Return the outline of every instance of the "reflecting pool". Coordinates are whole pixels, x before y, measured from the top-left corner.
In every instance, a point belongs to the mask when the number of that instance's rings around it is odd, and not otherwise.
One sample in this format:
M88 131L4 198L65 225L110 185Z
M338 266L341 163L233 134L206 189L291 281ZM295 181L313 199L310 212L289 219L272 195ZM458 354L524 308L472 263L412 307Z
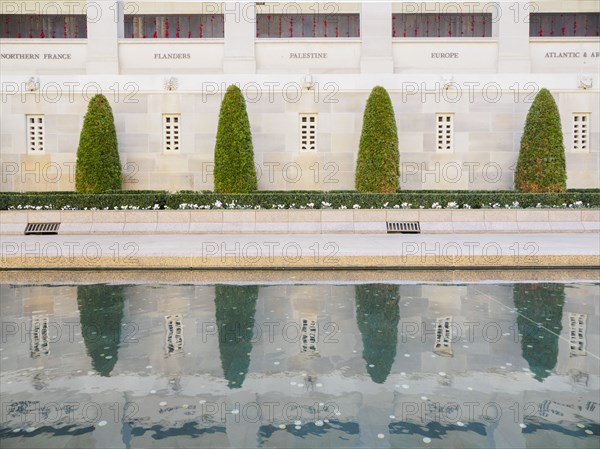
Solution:
M229 448L383 448L387 447L494 448L600 447L599 283L542 283L425 283L279 284L178 284L0 285L2 328L0 351L2 406L0 434L2 448Z

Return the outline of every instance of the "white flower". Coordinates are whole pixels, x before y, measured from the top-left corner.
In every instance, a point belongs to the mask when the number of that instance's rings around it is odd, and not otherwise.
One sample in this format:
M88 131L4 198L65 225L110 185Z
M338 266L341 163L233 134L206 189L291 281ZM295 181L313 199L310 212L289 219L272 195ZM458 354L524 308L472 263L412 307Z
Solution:
M215 207L220 208L221 208L221 207L223 203L218 200L217 201L213 203Z
M342 206L341 204L340 209L347 209L347 206L343 205Z
M354 204L353 207L353 209L360 209L360 205L356 204Z

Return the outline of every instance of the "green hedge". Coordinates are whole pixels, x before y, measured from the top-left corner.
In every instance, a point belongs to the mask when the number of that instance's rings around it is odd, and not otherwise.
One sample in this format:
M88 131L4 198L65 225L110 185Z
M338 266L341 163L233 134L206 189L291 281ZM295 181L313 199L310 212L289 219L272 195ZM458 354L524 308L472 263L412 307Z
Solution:
M307 203L312 203L315 209L359 206L363 209L378 208L392 208L396 205L400 206L405 203L405 208L431 208L434 203L438 203L442 208L447 208L448 203L455 202L461 209L465 203L472 208L490 207L495 204L499 207L512 206L516 200L520 207L553 206L559 207L580 202L586 207L600 207L600 190L570 190L564 193L536 194L521 193L512 191L405 191L387 194L363 194L352 191L320 192L309 191L269 192L262 192L246 194L219 194L211 192L182 192L178 193L125 191L108 194L91 195L67 192L5 193L0 193L0 210L12 209L27 205L44 207L51 205L54 210L68 207L77 209L94 208L101 209L128 206L142 209L161 208L178 209L182 203L201 206L209 205L213 208L216 201L222 202L222 208L228 208L229 204L234 203L236 208L240 206L265 208L270 209L282 205L286 208L307 208Z

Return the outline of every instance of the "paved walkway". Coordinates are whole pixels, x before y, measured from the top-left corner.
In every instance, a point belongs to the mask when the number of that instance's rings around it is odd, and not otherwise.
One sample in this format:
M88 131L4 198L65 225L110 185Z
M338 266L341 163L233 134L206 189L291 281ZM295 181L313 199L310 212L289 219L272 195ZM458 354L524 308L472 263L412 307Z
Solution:
M516 268L537 267L600 267L600 236L596 233L546 233L542 234L423 234L419 235L397 234L393 235L377 234L233 235L52 235L1 235L0 258L2 268L182 268L329 268L333 269L354 268L422 268L512 267Z

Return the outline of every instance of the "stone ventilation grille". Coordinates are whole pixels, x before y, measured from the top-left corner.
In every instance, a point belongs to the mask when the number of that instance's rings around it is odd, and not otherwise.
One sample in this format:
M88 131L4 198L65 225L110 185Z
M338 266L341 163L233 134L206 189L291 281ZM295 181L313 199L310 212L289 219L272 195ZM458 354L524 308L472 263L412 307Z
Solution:
M48 337L49 320L48 316L42 315L34 315L32 317L30 347L30 353L32 358L37 358L44 355L44 356L49 354L49 335Z
M438 151L453 151L453 127L454 119L453 114L436 114L436 132L437 142L436 147Z
M165 354L168 356L183 352L183 346L184 342L183 337L183 333L182 314L166 315L165 318L165 327L166 331L165 342Z
M420 222L386 222L387 233L401 233L405 234L410 233L420 233Z
M583 314L571 313L569 315L569 332L570 354L572 356L586 356L585 341L586 323L587 315Z
M38 154L44 151L44 115L27 115L27 135L28 151L31 153Z
M57 234L61 223L27 223L24 233L26 235L37 234L50 235Z
M450 357L453 356L451 328L452 328L452 316L449 316L436 319L435 334L435 343L433 351L437 354Z
M588 145L589 139L589 114L573 114L573 151L587 151L589 147Z
M314 353L318 352L317 346L318 328L317 321L310 319L302 319L301 338L301 353Z
M179 151L180 147L180 114L164 114L163 117L164 139L164 147L166 152Z
M316 129L317 121L316 114L303 114L300 116L301 138L301 151L316 151Z

